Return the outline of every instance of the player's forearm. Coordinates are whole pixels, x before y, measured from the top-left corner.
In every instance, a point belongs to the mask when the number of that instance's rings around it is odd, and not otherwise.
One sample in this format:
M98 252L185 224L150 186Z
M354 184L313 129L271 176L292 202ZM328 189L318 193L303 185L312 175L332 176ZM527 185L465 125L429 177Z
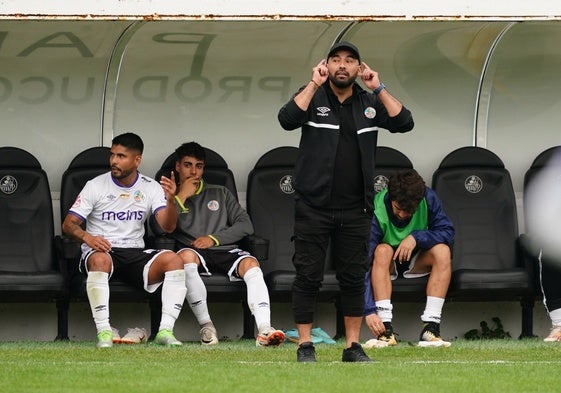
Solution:
M163 231L170 233L174 231L176 227L177 223L178 216L176 207L174 202L168 202L165 208L161 209L157 212L155 217L157 222Z
M387 112L390 117L394 117L398 115L401 111L402 107L402 103L394 97L385 89L384 89L378 94L378 98L386 108Z
M303 90L294 97L294 101L298 107L302 110L306 111L315 93L319 87L314 81L310 81Z
M63 222L62 229L63 233L71 238L80 242L84 242L84 238L88 233L81 228L81 223L75 222L68 218Z

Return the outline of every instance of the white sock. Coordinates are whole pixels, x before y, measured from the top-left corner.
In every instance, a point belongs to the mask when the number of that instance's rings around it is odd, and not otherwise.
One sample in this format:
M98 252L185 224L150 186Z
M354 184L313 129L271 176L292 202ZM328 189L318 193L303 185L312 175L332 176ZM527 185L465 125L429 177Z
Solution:
M442 309L444 304L445 299L431 296L427 296L426 307L420 319L424 322L434 322L440 324L441 318Z
M376 307L376 312L377 314L380 318L382 322L391 322L393 318L393 306L390 299L382 299L384 300L379 300L375 301Z
M268 290L264 281L262 270L258 267L253 267L246 272L243 278L247 287L247 301L249 308L255 319L258 330L260 332L270 327L270 302Z
M96 328L98 333L105 330L111 331L111 328L109 320L109 293L110 295L109 286L109 273L98 271L88 272L86 283L86 290Z
M559 326L561 326L561 308L558 309L554 310L553 310L549 312L549 315L552 322L552 325Z
M185 283L187 290L186 298L192 311L200 326L204 325L211 322L207 304L207 290L198 272L198 267L196 263L188 263L184 265L185 277Z
M172 330L182 308L186 293L185 282L185 274L184 270L174 270L165 272L164 280L162 286L162 291L161 295L162 303L162 315L159 330L167 329Z

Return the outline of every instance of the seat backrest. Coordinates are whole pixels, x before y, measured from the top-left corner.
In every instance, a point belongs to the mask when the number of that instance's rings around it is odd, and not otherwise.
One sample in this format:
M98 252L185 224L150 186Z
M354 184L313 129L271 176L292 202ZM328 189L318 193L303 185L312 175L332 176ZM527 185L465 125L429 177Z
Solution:
M110 154L110 147L97 146L89 148L77 154L72 160L62 176L61 184L60 207L62 222L68 211L74 202L79 193L88 181L101 174L110 171L110 166L109 162Z
M532 233L531 223L533 222L528 215L531 209L528 202L529 197L529 193L532 183L548 164L552 163L553 158L561 156L561 145L546 149L536 156L532 163L526 172L524 178L523 195L524 193L524 213L526 232ZM560 175L551 181L561 181L561 172ZM554 164L558 165L558 161Z
M11 272L46 272L55 270L54 257L54 229L52 201L47 175L36 158L31 153L16 147L0 147L0 271Z
M220 185L224 186L230 190L237 200L238 198L237 189L233 172L229 168L223 157L216 152L208 148L204 147L206 158L203 178L207 183ZM158 180L163 175L170 177L170 172L174 169L176 160L175 153L171 153L164 161L161 167L157 172L155 178Z
M294 222L294 190L292 186L292 175L298 154L298 148L290 146L284 146L272 149L261 156L248 176L248 180L246 200L248 213L252 220L256 235L269 240L269 259L261 264L262 269L265 274L275 270L294 270L292 263L292 258L294 251L294 246L292 241Z
M520 266L516 251L516 240L518 236L518 228L515 196L510 175L502 161L495 153L483 148L470 146L460 148L448 154L441 162L432 179L432 187L441 200L445 211L452 221L456 231L453 253L453 270L468 269L507 269Z
M412 169L413 165L410 159L404 154L395 148L383 146L378 146L376 150L376 164L374 172L375 176L374 181L374 189L376 193L386 188L390 177L397 171L405 169Z

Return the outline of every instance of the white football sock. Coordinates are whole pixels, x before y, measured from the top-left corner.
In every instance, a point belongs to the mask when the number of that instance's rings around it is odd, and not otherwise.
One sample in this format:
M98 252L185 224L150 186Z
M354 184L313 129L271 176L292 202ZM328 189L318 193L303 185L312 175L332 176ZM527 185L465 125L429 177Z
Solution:
M393 306L390 299L381 299L383 300L379 300L375 301L376 307L376 313L380 318L382 322L392 322L393 316Z
M187 290L186 298L192 311L200 326L202 326L212 321L211 320L208 309L207 300L207 290L198 272L198 267L196 263L188 263L184 265L185 277L185 283Z
M182 308L186 293L185 280L185 274L184 270L174 270L165 272L164 280L162 286L161 301L162 299L162 315L159 330L167 329L172 330Z
M254 317L259 333L270 327L270 302L268 290L264 281L262 270L258 267L253 267L246 272L243 278L247 287L247 302L250 310Z
M426 307L420 319L424 322L434 322L440 324L441 318L442 309L444 304L445 299L431 296L427 296Z
M87 276L86 285L86 290L96 328L98 333L105 330L112 331L109 320L109 293L110 295L109 286L109 273L98 271L90 271Z

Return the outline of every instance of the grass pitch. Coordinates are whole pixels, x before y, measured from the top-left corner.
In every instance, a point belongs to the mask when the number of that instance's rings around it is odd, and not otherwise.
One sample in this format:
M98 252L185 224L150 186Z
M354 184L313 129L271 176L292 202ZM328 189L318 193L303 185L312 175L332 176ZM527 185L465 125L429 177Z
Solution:
M340 362L344 341L338 341L336 345L316 344L317 364L296 364L296 344L286 343L277 348L256 348L253 340L222 342L217 347L203 348L197 343L189 343L179 348L163 348L148 344L115 346L109 349L97 349L94 342L0 342L0 384L2 392L136 392L241 392L245 393L304 392L471 392L552 392L561 391L559 371L561 364L561 344L545 343L539 339L514 340L457 341L449 348L418 348L412 343L402 342L396 347L366 350L376 362L367 364L350 364Z

